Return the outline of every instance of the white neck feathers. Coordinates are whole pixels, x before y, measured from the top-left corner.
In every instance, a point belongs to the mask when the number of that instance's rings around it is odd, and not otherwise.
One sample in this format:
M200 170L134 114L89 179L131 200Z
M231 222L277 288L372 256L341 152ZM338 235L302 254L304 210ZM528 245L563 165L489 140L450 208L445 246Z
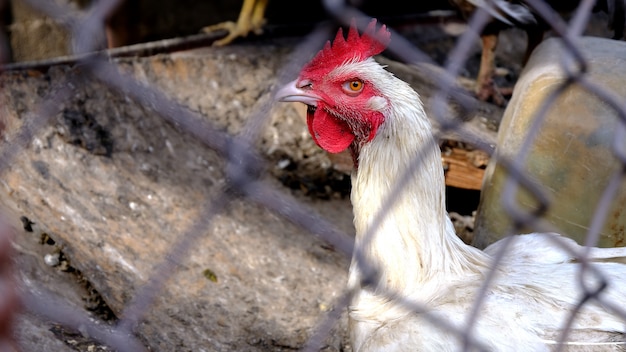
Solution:
M393 87L393 95L387 96L388 104L383 111L386 117L375 138L360 149L358 170L353 173L351 198L354 210L356 233L356 250L361 252L364 259L375 263L380 275L377 286L401 294L411 294L435 276L448 275L461 275L470 271L481 271L486 262L485 256L479 251L464 244L456 235L445 208L445 184L439 148L432 135L432 128L416 92L405 83L389 74L379 87L382 94L386 87ZM394 190L398 186L402 187L397 197L375 229L370 228ZM358 285L361 279L354 255L351 268L350 285ZM405 185L399 185L406 171L414 162L419 162Z

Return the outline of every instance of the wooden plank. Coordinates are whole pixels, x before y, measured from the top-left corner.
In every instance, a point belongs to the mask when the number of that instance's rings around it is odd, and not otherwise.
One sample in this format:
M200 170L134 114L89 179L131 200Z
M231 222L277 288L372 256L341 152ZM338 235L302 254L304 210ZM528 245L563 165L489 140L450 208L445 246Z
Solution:
M469 150L455 147L443 151L442 156L442 160L445 172L446 182L447 186L476 190L480 191L485 170L489 157L486 153L480 150Z

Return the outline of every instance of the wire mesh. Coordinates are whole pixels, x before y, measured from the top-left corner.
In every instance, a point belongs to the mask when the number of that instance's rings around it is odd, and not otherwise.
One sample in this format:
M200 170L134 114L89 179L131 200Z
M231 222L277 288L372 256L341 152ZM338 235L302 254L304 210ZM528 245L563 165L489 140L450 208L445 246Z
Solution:
M242 133L232 135L220 130L162 92L143 84L134 77L123 74L106 53L96 51L106 20L121 1L95 1L84 15L58 2L39 0L27 0L30 5L65 25L71 34L73 51L84 74L131 98L156 112L163 118L216 151L226 162L225 172L227 181L220 192L207 201L194 223L186 232L179 235L175 243L147 281L134 295L120 314L121 318L113 327L94 321L93 317L61 302L50 292L20 288L19 295L25 309L68 327L84 332L117 351L152 350L134 331L158 298L166 282L176 275L178 265L198 243L198 236L206 232L215 218L235 199L241 198L258 204L286 218L327 242L348 257L353 256L353 238L294 199L286 196L261 179L265 162L253 146L269 116L273 101L269 101L253 115L248 117ZM529 226L537 231L554 232L559 230L540 218L551 205L548 195L524 172L524 162L551 106L572 85L579 85L614 108L620 119L612 148L622 165L607 184L596 210L586 238L586 245L592 246L598 242L601 226L609 215L609 209L623 180L626 163L626 152L623 148L626 103L612 92L588 79L588 64L575 39L580 36L588 21L595 1L583 0L568 24L541 0L525 0L526 4L542 17L562 39L567 52L563 65L569 77L545 101L529 129L529 134L515 158L498 160L509 173L502 192L502 207L512 219L511 234ZM492 18L480 8L468 21L468 31L460 36L445 65L445 72L427 72L439 86L432 101L433 119L439 124L441 133L452 131L476 142L478 148L491 152L491 146L464 128L462 118L448 116L446 106L452 102L472 110L470 95L455 84L463 64L468 60L479 34ZM74 94L73 88L83 83L77 79L70 84L54 88L42 100L35 112L24 118L27 122L5 145L0 154L0 170L6 169L22 148L28 146L39 129L60 113L60 103ZM563 329L559 341L564 342L578 310L590 301L597 301L626 320L626 315L620 303L607 301L601 293L609 283L588 261L589 253L576 253L565 243L554 239L555 244L572 253L583 265L578 279L584 293ZM466 323L462 328L430 312L426 306L409 300L394 292L379 293L415 312L428 316L434 324L453 332L462 343L465 350L483 350L487 349L472 333L483 302L479 299L468 314ZM295 77L302 64L330 35L330 26L315 30L302 42L278 77L276 88ZM321 318L304 347L308 351L320 350L348 305L352 292L345 290L330 313ZM388 52L408 64L432 63L431 59L400 34L392 30L392 41ZM421 157L413 161L401 181L384 200L383 211L377 214L365 239L374 236L377 227L402 192L404 186L422 163ZM342 0L325 0L324 6L329 15L340 25L348 26L353 18L368 17L355 7ZM485 297L512 238L507 236L502 249L494 259L492 269L486 276L479 297ZM519 207L515 195L520 187L529 192L540 206L530 212ZM358 251L354 257L365 276L363 283L373 282L379 273ZM589 286L584 279L587 274L600 279L596 285ZM0 339L0 351L9 351L12 347ZM3 276L0 280L0 292L5 292L7 279ZM13 312L7 312L1 321L9 321ZM6 246L0 245L0 259L9 255L1 251ZM9 234L6 230L0 236L3 242ZM7 46L6 38L0 37L1 46ZM5 312L0 301L0 314ZM4 330L0 321L0 333Z

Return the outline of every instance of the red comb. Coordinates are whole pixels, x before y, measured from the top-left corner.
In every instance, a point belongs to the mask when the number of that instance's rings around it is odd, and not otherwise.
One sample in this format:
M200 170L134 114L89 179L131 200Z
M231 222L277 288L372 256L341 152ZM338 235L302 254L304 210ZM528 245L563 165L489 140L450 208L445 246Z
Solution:
M359 35L355 20L353 19L349 30L347 40L343 36L343 30L340 28L331 46L330 41L327 41L323 49L303 68L302 73L313 73L313 71L323 70L328 72L341 65L347 62L354 61L358 62L383 52L390 40L391 34L383 24L380 29L376 30L376 19L371 20L363 34Z

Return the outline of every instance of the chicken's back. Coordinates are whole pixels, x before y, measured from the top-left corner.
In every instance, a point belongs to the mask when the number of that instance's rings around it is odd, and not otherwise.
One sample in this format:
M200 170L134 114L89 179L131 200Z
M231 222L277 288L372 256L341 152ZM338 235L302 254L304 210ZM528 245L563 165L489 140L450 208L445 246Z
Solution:
M592 269L581 276L581 264L572 253L585 249L570 240L555 234L532 234L517 236L507 246L510 251L498 266L498 270L488 290L481 296L481 286L485 273L453 278L445 282L432 282L425 286L403 307L402 303L380 303L389 315L389 305L395 305L395 316L372 315L368 317L358 312L376 312L372 307L373 298L358 300L351 312L352 324L363 329L355 329L355 351L418 351L423 350L454 351L463 350L463 337L465 333L482 348L495 351L556 351L564 327L568 325L572 313L585 297L585 289L590 294L599 290L597 296L584 302L577 313L568 333L566 351L626 351L626 320L611 308L621 309L626 295L626 285L619 284L626 275L626 265L621 262L626 256L626 248L593 248L590 252ZM505 241L500 241L487 248L486 252L493 255L504 247ZM481 305L478 314L471 318L476 303ZM562 241L570 250L564 250L554 241ZM410 313L409 306L417 309Z

